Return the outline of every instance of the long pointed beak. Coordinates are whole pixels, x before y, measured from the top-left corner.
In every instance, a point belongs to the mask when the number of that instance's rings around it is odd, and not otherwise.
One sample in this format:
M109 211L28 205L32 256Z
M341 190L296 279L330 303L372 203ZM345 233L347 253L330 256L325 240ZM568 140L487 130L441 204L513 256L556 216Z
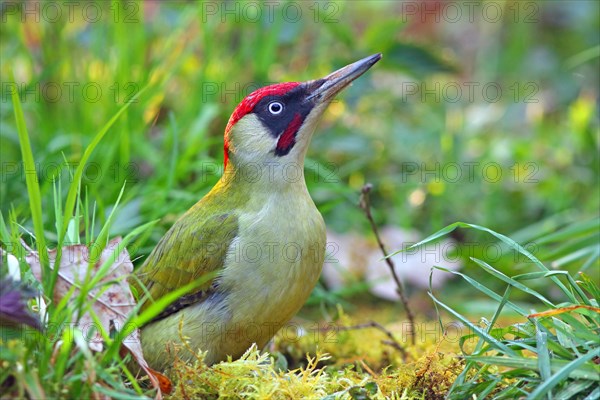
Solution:
M305 100L321 103L330 100L353 81L364 73L382 58L381 53L377 53L341 68L321 79L309 83L310 86L316 86Z

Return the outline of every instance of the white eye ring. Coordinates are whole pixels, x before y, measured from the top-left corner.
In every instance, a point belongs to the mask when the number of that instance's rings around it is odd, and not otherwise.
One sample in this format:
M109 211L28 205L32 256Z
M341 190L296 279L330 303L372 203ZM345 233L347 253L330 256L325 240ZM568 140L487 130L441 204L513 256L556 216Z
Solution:
M283 110L284 108L283 104L277 101L273 101L268 105L268 109L271 114L276 115L280 114Z

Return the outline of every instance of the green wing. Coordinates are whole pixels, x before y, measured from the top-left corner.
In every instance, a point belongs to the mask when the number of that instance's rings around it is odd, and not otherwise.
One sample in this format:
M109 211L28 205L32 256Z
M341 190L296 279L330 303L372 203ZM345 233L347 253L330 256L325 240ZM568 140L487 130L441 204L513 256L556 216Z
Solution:
M204 274L219 270L223 265L227 251L232 241L238 234L238 217L232 213L225 213L207 216L203 209L202 200L184 214L171 228L159 242L141 268L135 272L135 276L129 281L141 299L147 291L152 299L157 300L166 294L202 277ZM162 318L188 305L202 300L214 285L214 278L209 281L203 283L161 313L156 319ZM150 305L150 301L146 301L141 308L141 312Z

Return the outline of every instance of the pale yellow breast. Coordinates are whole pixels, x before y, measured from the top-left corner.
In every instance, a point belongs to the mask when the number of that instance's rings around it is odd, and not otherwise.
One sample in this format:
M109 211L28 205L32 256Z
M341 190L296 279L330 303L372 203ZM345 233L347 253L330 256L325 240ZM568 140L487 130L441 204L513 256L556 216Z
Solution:
M314 287L322 269L326 242L325 225L321 216L307 192L296 192L292 194L287 192L271 194L255 201L262 204L249 204L248 212L240 215L240 234L231 246L225 262L226 267L221 278L221 285L229 293L228 302L233 312L232 319L236 322L252 321L275 327L279 327L290 319L305 302Z

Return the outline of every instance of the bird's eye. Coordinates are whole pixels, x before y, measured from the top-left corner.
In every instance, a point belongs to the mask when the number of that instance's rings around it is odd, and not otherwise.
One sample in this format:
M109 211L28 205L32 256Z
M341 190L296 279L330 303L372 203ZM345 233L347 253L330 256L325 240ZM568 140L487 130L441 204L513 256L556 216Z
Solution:
M280 114L283 110L283 108L284 108L282 103L275 101L273 102L272 102L268 105L268 109L271 114L276 115Z

